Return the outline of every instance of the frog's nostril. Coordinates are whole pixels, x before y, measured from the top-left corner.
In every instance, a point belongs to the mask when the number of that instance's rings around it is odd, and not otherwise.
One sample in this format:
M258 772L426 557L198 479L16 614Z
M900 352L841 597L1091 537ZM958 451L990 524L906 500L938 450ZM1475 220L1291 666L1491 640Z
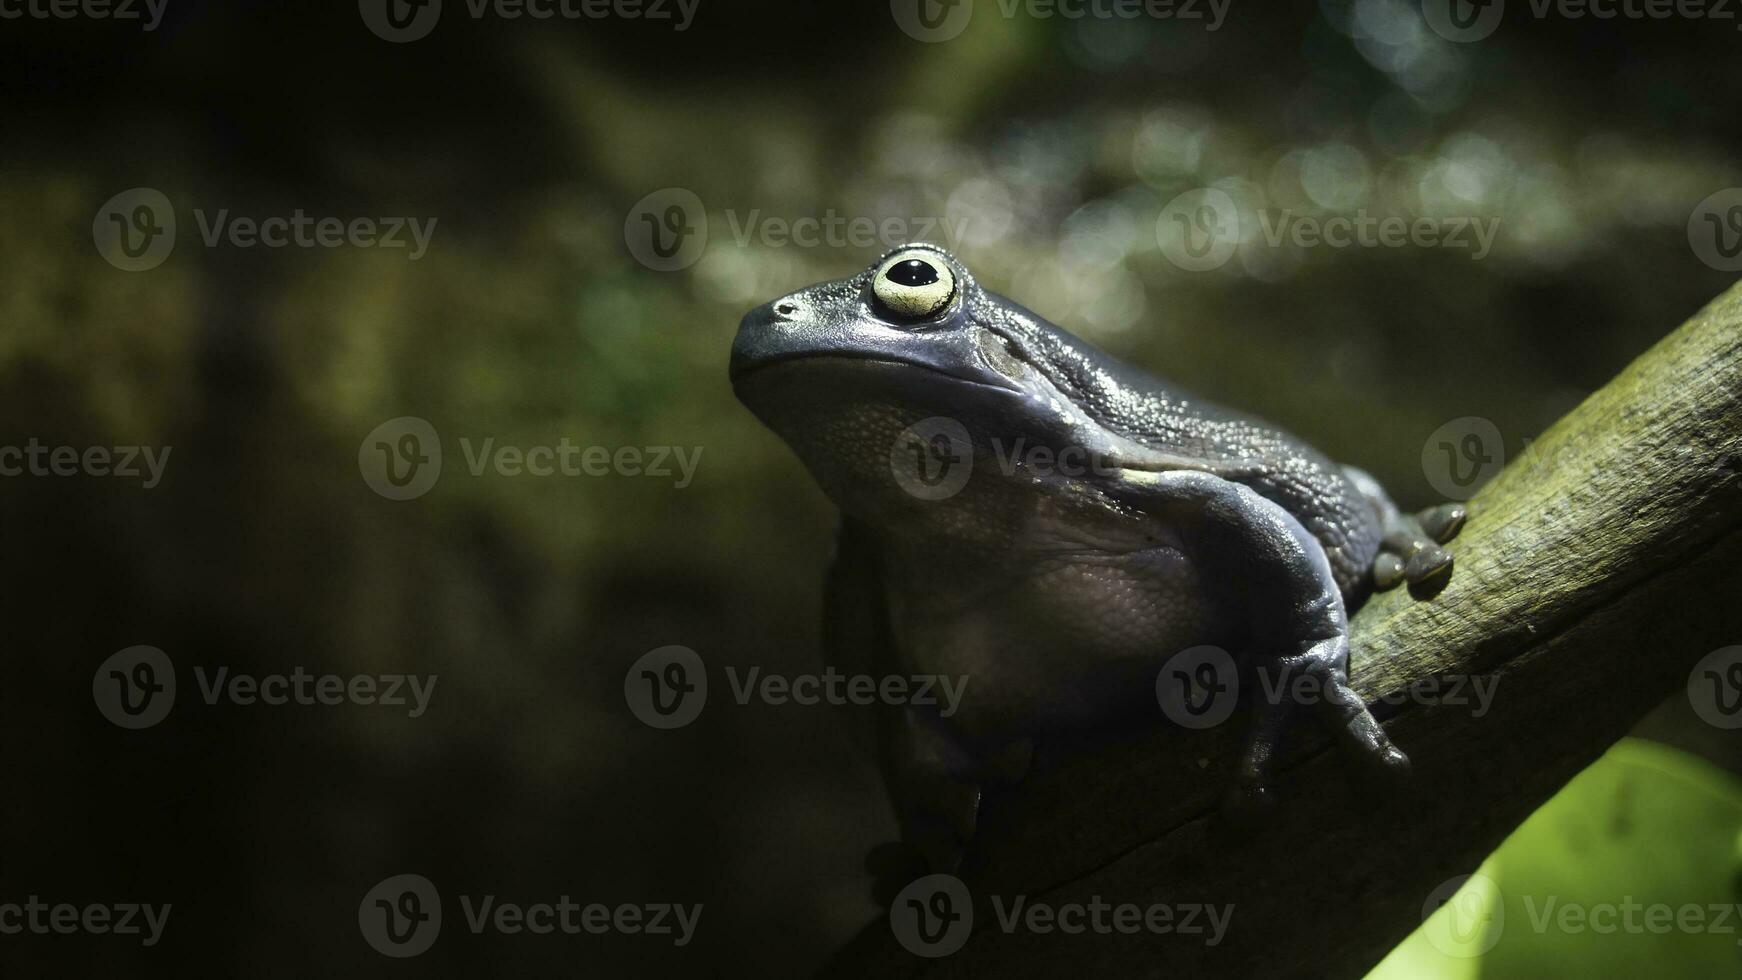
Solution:
M776 312L782 315L790 315L798 310L796 305L789 302L783 302L776 306Z

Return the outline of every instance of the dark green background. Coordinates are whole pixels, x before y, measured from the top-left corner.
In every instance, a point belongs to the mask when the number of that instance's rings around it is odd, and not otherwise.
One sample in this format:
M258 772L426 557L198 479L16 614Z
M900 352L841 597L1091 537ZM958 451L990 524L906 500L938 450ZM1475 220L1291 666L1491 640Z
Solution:
M391 46L366 31L353 4L174 1L154 34L111 23L0 21L0 443L173 445L164 485L88 479L0 479L0 608L6 610L0 899L173 902L166 940L152 951L112 937L0 937L0 968L10 975L789 975L807 970L874 913L859 860L894 828L852 713L731 704L723 667L818 670L816 610L834 516L794 459L733 400L724 370L735 323L750 305L864 267L880 249L738 245L727 216L940 216L964 181L1004 189L1013 206L1005 234L957 244L987 285L1186 387L1274 419L1381 478L1406 505L1435 501L1420 460L1429 433L1461 415L1493 419L1509 454L1732 281L1689 250L1687 218L1701 198L1741 182L1742 96L1734 22L1530 20L1524 3L1482 44L1417 44L1450 67L1422 104L1364 55L1344 5L1233 3L1225 25L1005 20L987 0L962 38L921 45L897 31L887 4L704 1L689 32L645 22L472 22L452 10L427 40ZM1500 218L1500 243L1488 258L1427 249L1307 249L1264 275L1177 271L1154 245L1155 215L1175 193L1233 176L1287 199L1285 155L1334 142L1358 150L1381 189L1420 185L1379 175L1450 164L1479 170L1471 212ZM705 903L701 936L683 951L650 938L471 937L451 924L431 953L404 963L381 959L357 934L356 903L377 880L425 873L449 896ZM203 706L190 676L194 664L250 672L437 673L441 681L424 718L382 709ZM194 207L248 214L414 215L439 219L430 252L202 248L189 214ZM457 437L504 442L704 446L698 479L470 477ZM111 727L91 705L91 671L113 651L158 645L181 670L182 696L167 722L143 733ZM159 188L179 207L183 237L168 262L148 273L121 273L98 257L89 230L101 202L137 185ZM447 440L448 474L421 500L388 503L359 478L357 447L375 425L403 414L427 418ZM715 698L695 725L657 733L625 709L623 673L647 649L692 646L714 670ZM642 268L624 247L623 222L644 194L677 185L706 201L713 233L701 264L669 275ZM1736 742L1692 721L1684 703L1666 708L1653 733L1734 763ZM1155 144L1184 125L1202 140L1192 167L1156 170ZM1412 7L1365 3L1360 14L1407 27Z

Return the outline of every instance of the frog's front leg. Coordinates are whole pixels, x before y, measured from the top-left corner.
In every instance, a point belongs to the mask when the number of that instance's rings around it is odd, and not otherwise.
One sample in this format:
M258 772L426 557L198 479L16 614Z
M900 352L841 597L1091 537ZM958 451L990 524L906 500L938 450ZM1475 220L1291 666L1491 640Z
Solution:
M909 705L884 705L877 710L878 746L882 772L901 830L901 841L876 847L866 858L867 869L874 875L877 901L885 904L917 876L927 873L955 871L975 827L981 794L980 775L989 771L983 761L935 710ZM882 585L883 561L872 536L858 523L848 518L842 522L825 589L824 650L829 664L845 673L880 675L898 670Z
M881 761L885 783L900 826L901 842L875 849L867 860L867 868L875 876L875 899L884 904L915 877L926 873L955 871L975 830L981 797L981 764L943 719L930 712L910 706L889 706L881 709Z
M1308 706L1293 697L1300 691L1341 742L1359 757L1388 769L1407 769L1408 758L1396 748L1348 682L1348 622L1343 598L1321 544L1290 512L1243 486L1203 472L1130 473L1121 488L1130 501L1182 530L1195 545L1193 552L1223 595L1224 614L1239 627L1247 670L1266 675L1252 690L1253 717L1237 773L1236 796L1242 804L1260 803L1267 797L1278 757L1278 745L1293 719Z

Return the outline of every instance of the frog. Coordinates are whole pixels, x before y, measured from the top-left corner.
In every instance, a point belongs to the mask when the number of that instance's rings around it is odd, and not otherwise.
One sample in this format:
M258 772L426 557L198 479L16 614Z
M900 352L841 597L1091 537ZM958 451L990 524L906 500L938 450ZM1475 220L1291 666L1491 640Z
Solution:
M1247 815L1275 808L1281 741L1301 717L1316 717L1354 758L1375 773L1406 779L1410 763L1349 683L1349 615L1374 592L1407 583L1418 599L1445 585L1454 564L1448 548L1469 516L1455 501L1405 514L1368 472L1333 460L1280 427L1213 403L1118 359L981 285L964 263L936 244L914 243L894 248L855 276L799 289L746 313L731 346L729 376L737 399L793 452L841 516L823 588L823 644L830 666L852 674L961 677L964 693L952 711L914 702L879 705L878 756L900 833L896 860L885 850L881 874L955 871L972 841L987 787L1022 779L1041 739L1161 723L1158 677L1182 654L1204 649L1224 652L1240 677L1261 669L1310 680L1319 698L1251 698L1224 806Z

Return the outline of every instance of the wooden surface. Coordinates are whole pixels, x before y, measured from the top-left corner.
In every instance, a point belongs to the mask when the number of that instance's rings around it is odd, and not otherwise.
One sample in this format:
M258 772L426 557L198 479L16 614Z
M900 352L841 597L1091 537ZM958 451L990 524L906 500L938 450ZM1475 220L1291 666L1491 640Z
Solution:
M954 955L928 961L902 950L881 918L838 953L826 976L1212 976L1359 977L1420 923L1425 900L1444 880L1473 870L1525 817L1615 741L1654 704L1685 687L1691 666L1713 650L1742 639L1742 289L1739 284L1653 348L1536 441L1472 499L1470 523L1453 546L1456 568L1443 592L1421 601L1399 590L1376 597L1353 620L1353 685L1371 701L1434 678L1481 682L1494 685L1490 710L1420 698L1375 709L1416 767L1406 782L1380 784L1358 771L1316 731L1297 734L1275 812L1264 827L1235 829L1218 810L1244 727L1236 721L1197 733L1178 729L1038 747L1033 769L1023 783L991 794L963 878L976 896L974 936ZM1070 935L1002 931L988 897L1045 902L1233 904L1229 933L1217 946L1176 934Z

